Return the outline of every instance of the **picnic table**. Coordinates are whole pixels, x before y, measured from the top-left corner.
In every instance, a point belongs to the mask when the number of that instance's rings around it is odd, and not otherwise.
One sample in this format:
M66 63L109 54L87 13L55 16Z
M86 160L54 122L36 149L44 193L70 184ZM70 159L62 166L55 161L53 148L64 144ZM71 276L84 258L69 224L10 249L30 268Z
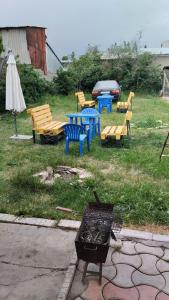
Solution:
M106 95L99 96L97 97L98 103L98 109L99 113L101 113L103 108L106 108L107 110L107 112L112 112L112 101L114 97L115 96L108 95L110 94L104 94Z
M91 113L93 114L78 112L74 113L66 114L65 116L69 118L69 123L72 124L83 124L83 119L85 123L85 121L87 121L89 122L90 138L90 142L91 142L93 134L93 127L96 126L97 126L97 130L99 135L100 135L100 116L99 112Z

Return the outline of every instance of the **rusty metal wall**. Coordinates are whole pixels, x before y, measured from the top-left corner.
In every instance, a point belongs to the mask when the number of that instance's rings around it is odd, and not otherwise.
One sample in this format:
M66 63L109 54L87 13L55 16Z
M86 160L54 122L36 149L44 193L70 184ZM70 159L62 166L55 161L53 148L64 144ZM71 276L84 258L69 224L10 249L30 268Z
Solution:
M46 42L45 29L43 28L31 27L27 27L26 33L27 41L28 48L32 65L36 68L40 69L45 73L43 74L47 74L46 55Z
M12 50L15 56L19 55L19 59L20 63L31 64L31 62L29 52L27 46L26 32L26 28L19 28L15 29L14 28L10 29L0 29L0 33L2 37L4 47L6 52L10 49Z

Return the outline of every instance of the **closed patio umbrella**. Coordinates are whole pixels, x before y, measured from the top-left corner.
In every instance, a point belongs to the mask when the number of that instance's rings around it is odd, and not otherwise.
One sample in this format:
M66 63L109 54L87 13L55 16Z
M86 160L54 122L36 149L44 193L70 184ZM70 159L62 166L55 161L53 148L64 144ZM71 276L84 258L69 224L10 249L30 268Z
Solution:
M16 62L13 54L10 51L9 56L9 57L7 61L6 83L6 110L7 110L11 111L14 117L15 133L18 137L16 120L17 113L24 111L26 108L26 106L22 90L19 76L18 71L16 66Z

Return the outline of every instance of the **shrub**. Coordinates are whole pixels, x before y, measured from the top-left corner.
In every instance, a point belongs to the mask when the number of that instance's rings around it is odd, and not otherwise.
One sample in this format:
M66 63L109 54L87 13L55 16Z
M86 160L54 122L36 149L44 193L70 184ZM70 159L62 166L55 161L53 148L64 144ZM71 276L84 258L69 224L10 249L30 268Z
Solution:
M18 64L17 66L20 77L21 83L22 88L26 104L37 102L40 97L46 93L51 93L53 92L53 88L52 83L51 83L40 77L39 73L35 70L34 70L32 66L24 64L25 65ZM2 113L5 109L5 100L6 80L6 66L5 66L1 75L0 86L0 110Z
M75 83L72 72L70 71L65 71L62 69L61 69L57 71L57 75L53 80L54 88L56 92L56 93L60 94L67 95L75 88Z
M26 103L32 103L37 101L40 97L46 93L50 92L50 83L44 79L40 77L39 73L35 70L34 70L32 66L24 64L23 65L19 64L18 67L18 71L20 75L21 84Z

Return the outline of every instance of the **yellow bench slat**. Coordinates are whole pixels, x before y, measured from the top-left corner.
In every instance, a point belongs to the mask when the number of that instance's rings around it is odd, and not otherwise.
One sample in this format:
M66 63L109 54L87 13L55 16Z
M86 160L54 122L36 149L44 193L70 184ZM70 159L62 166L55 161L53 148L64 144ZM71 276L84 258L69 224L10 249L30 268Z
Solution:
M102 140L106 139L111 128L111 126L106 126L106 127L101 133L101 138Z

